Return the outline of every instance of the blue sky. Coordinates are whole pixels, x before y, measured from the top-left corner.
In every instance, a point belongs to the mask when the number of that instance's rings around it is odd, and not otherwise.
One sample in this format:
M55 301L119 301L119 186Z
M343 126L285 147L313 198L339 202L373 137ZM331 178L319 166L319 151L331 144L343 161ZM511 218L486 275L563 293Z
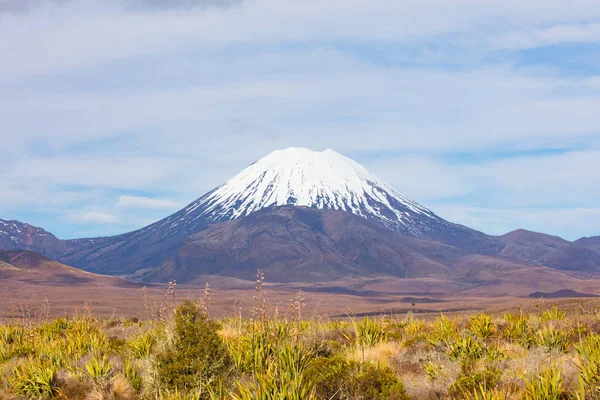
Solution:
M176 211L270 151L291 146L334 149L358 161L399 190L449 220L497 235L520 227L570 238L600 234L600 7L596 1L532 0L526 1L424 0L420 2L349 0L287 2L279 0L0 0L0 137L3 149L0 170L0 218L21 220L41 226L62 238L116 234L138 228Z

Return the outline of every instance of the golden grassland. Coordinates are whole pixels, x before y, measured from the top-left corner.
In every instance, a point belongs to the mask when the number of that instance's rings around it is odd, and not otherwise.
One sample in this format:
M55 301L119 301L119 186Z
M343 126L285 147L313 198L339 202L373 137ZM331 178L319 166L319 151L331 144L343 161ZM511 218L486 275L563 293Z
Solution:
M305 300L299 292L284 309L270 305L265 295L263 278L259 275L251 316L242 316L242 310L230 317L211 318L209 287L200 301L176 301L174 284L169 286L161 303L145 304L146 316L143 320L133 319L97 318L85 306L78 315L53 318L25 313L5 320L0 327L0 399L24 398L91 399L380 399L600 399L600 311L589 303L581 302L578 308L541 307L533 311L439 315L422 319L411 313L373 317L336 319L303 317Z

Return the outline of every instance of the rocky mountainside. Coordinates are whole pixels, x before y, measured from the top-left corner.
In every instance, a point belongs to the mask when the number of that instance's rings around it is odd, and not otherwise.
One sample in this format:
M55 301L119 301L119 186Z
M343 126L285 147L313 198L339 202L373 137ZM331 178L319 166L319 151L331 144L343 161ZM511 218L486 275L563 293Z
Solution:
M0 250L30 250L49 255L56 256L66 251L68 244L41 228L29 224L14 220L6 220L0 219Z

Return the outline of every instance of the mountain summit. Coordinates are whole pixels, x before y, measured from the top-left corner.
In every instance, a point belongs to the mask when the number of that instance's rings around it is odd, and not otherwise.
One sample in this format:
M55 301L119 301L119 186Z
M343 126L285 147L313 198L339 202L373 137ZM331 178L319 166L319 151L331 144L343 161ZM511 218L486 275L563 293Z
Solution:
M359 216L379 222L392 230L419 236L427 229L432 222L441 220L435 214L401 194L354 161L330 149L320 152L304 148L293 147L283 150L277 150L252 164L220 186L186 207L176 224L191 224L190 220L201 219L211 224L243 217L261 209L286 205L347 211Z

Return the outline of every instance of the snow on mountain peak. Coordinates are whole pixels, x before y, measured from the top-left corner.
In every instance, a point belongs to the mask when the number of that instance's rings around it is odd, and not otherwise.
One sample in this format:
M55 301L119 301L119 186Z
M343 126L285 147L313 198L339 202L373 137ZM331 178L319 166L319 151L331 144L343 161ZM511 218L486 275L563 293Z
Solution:
M183 210L183 219L193 214L195 219L201 217L210 223L239 218L263 208L286 205L291 205L348 211L363 217L376 220L395 230L412 232L422 230L421 223L415 223L415 219L440 219L430 211L405 197L357 163L333 150L315 151L304 148L292 147L281 150L276 150L252 164L223 184L191 204Z

